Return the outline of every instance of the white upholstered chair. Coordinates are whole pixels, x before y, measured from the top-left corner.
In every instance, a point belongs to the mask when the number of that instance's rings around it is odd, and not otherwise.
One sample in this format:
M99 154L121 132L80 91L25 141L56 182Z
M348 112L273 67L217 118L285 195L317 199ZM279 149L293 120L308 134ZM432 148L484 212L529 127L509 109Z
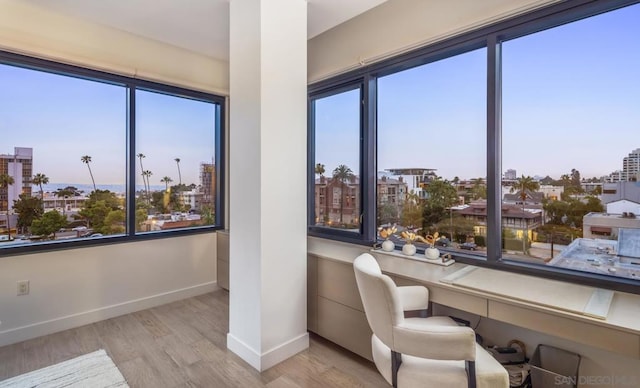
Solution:
M378 370L393 387L426 387L451 388L456 387L509 388L508 374L505 369L475 341L475 332L469 327L460 326L449 317L405 318L403 311L427 309L429 300L428 290L421 286L397 287L391 278L383 274L375 258L367 253L363 253L354 262L355 275L369 325L372 329L372 349L374 361Z

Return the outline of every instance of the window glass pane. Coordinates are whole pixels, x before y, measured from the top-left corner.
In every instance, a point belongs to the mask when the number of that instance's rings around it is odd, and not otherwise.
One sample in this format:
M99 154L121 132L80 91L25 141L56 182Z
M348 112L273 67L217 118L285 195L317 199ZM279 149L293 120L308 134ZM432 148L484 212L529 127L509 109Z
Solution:
M503 249L507 257L545 265L628 278L640 277L640 250L631 247L640 229L640 187L637 182L640 169L640 52L640 5L635 5L502 43L503 92Z
M153 92L136 90L136 232L148 232L186 228L215 224L216 211L215 207L216 179L215 152L215 142L216 104Z
M113 85L0 64L0 132L3 136L0 151L0 248L49 241L71 240L125 233L126 129L126 88Z
M485 253L486 217L486 50L483 48L380 78L378 82L378 140L377 224L380 228L396 225L398 233L390 238L397 243L403 243L400 233L409 229L424 237L439 234L436 244L441 251L464 250ZM425 247L424 242L417 245Z
M360 233L360 215L361 211L360 184L360 120L361 113L360 88L348 91L315 100L315 225L357 233Z

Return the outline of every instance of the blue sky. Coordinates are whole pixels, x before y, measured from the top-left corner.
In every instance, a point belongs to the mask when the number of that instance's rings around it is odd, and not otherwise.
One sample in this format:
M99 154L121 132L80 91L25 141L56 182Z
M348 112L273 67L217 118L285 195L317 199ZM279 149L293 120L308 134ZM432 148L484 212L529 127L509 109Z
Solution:
M80 160L83 155L90 155L92 159L91 167L97 184L124 184L126 173L126 122L127 95L124 87L39 72L0 64L0 131L2 138L0 145L0 154L12 154L15 146L33 148L34 160L34 173L45 173L52 183L59 182L83 184L92 183L87 168ZM199 183L199 166L201 162L211 163L214 156L214 126L215 112L213 104L142 91L137 91L137 152L145 153L144 168L152 171L151 185L162 185L161 178L167 175L178 184L178 173L174 158L181 158L182 183ZM139 164L136 158L136 164L139 174Z
M640 146L640 13L640 4L503 43L503 169L515 168L518 174L558 177L574 168L580 170L583 177L601 176L622 168L622 158ZM485 149L486 137L486 48L467 53L381 78L378 83L378 170L403 167L435 168L445 178L472 178L486 175ZM347 164L356 172L358 139L358 94L354 91L320 100L316 104L316 161L327 165L327 175L340 163Z

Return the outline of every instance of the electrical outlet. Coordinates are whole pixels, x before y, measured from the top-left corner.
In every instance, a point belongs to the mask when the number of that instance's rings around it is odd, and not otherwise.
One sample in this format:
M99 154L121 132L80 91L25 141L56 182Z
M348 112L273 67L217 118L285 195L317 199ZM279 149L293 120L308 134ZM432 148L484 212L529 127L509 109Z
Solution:
M17 294L18 296L27 295L29 294L29 280L25 280L21 281L18 281L17 284Z

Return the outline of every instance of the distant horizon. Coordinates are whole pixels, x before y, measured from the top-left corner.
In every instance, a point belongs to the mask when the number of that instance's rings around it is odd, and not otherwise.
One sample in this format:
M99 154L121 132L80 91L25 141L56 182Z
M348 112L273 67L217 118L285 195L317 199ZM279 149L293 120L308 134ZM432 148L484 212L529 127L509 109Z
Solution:
M93 191L93 184L67 183L50 183L43 186L43 192L54 192L59 189L63 189L67 187L75 187L80 192L88 194ZM117 193L125 193L126 184L100 184L96 183L96 188L100 190L108 190ZM156 191L165 190L166 185L162 184L157 185L150 185L150 190ZM32 188L34 189L33 193L39 192L39 185L32 184ZM136 185L136 191L144 190L145 189L143 185ZM169 186L174 186L178 183L172 182Z

